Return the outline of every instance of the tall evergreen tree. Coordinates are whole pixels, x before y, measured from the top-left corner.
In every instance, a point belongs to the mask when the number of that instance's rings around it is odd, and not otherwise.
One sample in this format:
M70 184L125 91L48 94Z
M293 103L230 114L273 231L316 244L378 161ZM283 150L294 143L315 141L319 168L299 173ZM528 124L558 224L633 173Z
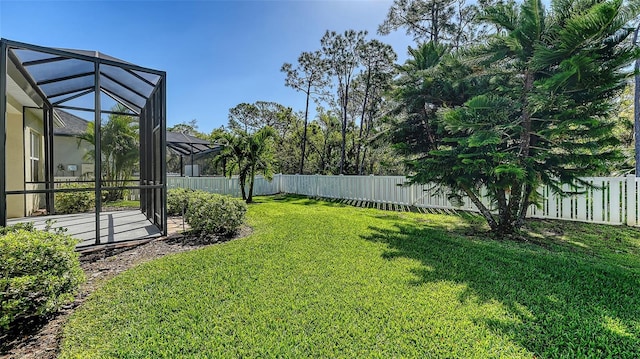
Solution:
M326 60L322 58L320 51L314 52L303 52L298 59L298 65L295 69L292 64L288 63L283 64L281 71L286 73L285 85L299 91L304 93L306 97L304 115L304 126L301 144L301 152L300 165L298 173L304 174L304 165L306 153L309 105L313 95L320 95L329 84L328 77L328 65Z
M456 49L478 40L484 33L477 20L479 7L483 7L495 0L481 0L478 5L469 4L464 0L394 0L383 23L377 28L380 34L385 35L402 28L419 43L430 42L437 44L447 44Z
M422 42L432 42L438 44L448 41L454 34L454 23L453 18L456 13L457 0L394 0L385 20L377 29L380 34L386 35L401 28L405 28L407 35L413 36L414 40Z
M236 131L255 132L259 127L259 110L255 104L241 103L229 110L228 121L228 125L229 129Z
M198 124L196 118L191 120L182 122L167 128L167 131L172 132L176 132L185 134L200 138L206 138L207 136L199 131L198 130Z
M327 31L321 40L322 52L325 59L328 62L331 76L335 78L337 87L339 107L341 112L342 125L341 130L342 139L341 146L341 155L339 169L339 174L344 174L346 167L346 145L350 94L352 82L360 62L357 49L363 45L367 31L361 31L347 30L343 34Z
M364 172L364 158L366 154L365 138L368 138L371 133L373 125L374 117L382 100L382 93L389 88L394 71L394 66L397 56L390 45L381 42L377 40L371 40L363 43L358 49L358 53L362 67L361 72L358 77L362 93L362 99L360 105L360 122L358 132L356 148L355 165L357 169L357 173L362 175Z
M450 108L462 105L469 97L478 83L474 84L466 78L471 74L471 68L452 56L449 47L430 42L408 50L410 57L403 65L398 67L399 75L395 82L395 86L391 94L397 105L392 114L394 115L391 119L394 130L391 134L391 139L396 149L405 156L421 156L438 147L440 140L438 117L438 111L443 108Z
M547 12L540 0L527 0L519 7L512 3L489 7L483 15L487 22L505 30L493 36L487 44L472 51L463 58L473 73L463 81L473 81L473 86L458 86L460 79L450 79L448 87L462 99L467 98L463 105L439 107L436 118L438 135L428 149L414 150L415 158L410 164L415 174L411 180L420 183L434 182L451 188L456 194L468 196L481 212L495 233L511 234L520 227L528 209L538 199L537 188L542 184L549 185L556 191L564 194L563 185L577 186L586 185L579 178L603 171L620 156L612 130L611 111L630 74L626 68L640 53L630 45L628 23L638 16L638 6L620 0L602 1L555 1ZM496 211L480 200L484 188ZM441 63L437 69L443 75L447 73L446 63ZM400 143L400 147L410 151L410 146Z

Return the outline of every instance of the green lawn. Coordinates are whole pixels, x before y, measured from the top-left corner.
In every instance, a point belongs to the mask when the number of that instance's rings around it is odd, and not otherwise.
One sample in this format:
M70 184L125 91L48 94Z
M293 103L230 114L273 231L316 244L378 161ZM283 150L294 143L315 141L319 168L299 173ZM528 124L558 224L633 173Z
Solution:
M140 207L140 201L136 200L135 201L129 200L119 200L115 201L103 203L103 206L120 208L124 208L139 209Z
M531 243L500 241L470 234L485 228L477 218L390 212L344 206L302 198L281 198L260 198L258 203L249 207L248 218L255 231L250 237L191 252L165 257L123 273L96 292L73 314L64 331L61 358L115 357L119 358L236 357L328 358L523 357L640 357L640 231L631 228L552 222L531 222Z

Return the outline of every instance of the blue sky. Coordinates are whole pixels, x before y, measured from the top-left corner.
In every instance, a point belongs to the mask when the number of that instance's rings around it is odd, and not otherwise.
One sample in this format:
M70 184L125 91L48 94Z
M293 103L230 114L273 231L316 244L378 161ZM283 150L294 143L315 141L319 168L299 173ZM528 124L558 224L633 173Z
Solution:
M284 74L279 71L284 62L295 63L300 52L320 49L319 41L326 30L343 31L349 29L369 31L369 38L378 38L393 46L401 61L406 60L406 48L414 42L401 31L387 36L377 36L376 29L385 17L392 0L359 1L355 0L329 1L37 1L14 1L0 0L0 37L18 41L51 47L96 50L138 65L166 71L168 79L167 108L169 125L196 119L201 131L207 132L227 123L228 109L242 102L273 101L292 107L295 111L304 110L304 95L284 86Z

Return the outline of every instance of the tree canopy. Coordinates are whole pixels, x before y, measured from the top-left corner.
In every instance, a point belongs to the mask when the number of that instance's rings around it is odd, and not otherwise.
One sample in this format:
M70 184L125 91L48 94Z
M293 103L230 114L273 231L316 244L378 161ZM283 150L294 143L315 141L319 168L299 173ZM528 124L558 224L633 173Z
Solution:
M630 40L640 7L637 1L611 0L554 0L547 9L541 0L525 0L519 3L509 0L394 0L379 33L385 34L402 29L417 42L408 49L409 59L402 65L393 64L397 58L391 47L379 40L369 39L366 31L327 31L321 39L319 49L301 53L296 64L284 63L285 84L306 96L305 109L299 113L284 105L262 101L240 104L230 110L228 129L218 129L213 139L225 133L252 135L267 126L273 130L271 170L284 173L355 174L407 174L411 182L433 184L448 191L454 204L464 197L471 198L494 232L512 234L521 226L529 208L540 201L539 187L546 184L558 193L568 195L589 185L581 177L625 172L630 166L619 161L629 155L630 129L624 108L626 101L619 98L632 72L630 65L640 54ZM224 173L240 173L239 161L229 153L220 157ZM309 104L312 99L318 107L314 118L310 118Z
M530 205L536 204L538 185L548 184L558 192L568 192L563 185L578 186L588 185L579 178L604 171L621 156L612 130L611 112L630 74L626 67L639 55L628 39L631 31L627 26L638 14L638 7L622 1L556 1L548 11L539 0L526 0L520 5L509 3L487 7L481 16L485 22L503 30L491 36L486 43L451 54L433 42L411 52L414 57L403 66L404 73L398 80L395 92L405 114L404 120L396 122L395 135L396 148L411 156L412 182L445 184L456 195L469 197L482 213L493 231L510 234L520 226ZM491 199L491 205L480 201L484 193ZM410 124L419 124L416 134L409 130Z

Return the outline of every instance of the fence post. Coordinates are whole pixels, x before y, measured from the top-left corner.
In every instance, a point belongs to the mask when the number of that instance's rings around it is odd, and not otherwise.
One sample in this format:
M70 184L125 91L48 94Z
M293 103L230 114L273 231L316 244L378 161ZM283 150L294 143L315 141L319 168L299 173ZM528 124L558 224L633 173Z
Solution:
M369 200L372 202L375 202L375 183L374 176L372 173L369 177L370 185L370 196Z
M277 192L278 193L282 193L282 186L283 176L281 172L280 174L278 174Z
M414 187L416 186L412 184L410 187L406 187L409 189L409 206L414 206L415 204L415 193L416 191ZM402 182L403 186L406 186L406 176L403 176L402 178Z
M625 205L626 213L626 224L630 226L634 226L638 224L636 217L636 207L637 205L636 200L637 196L636 189L636 178L634 174L629 174L626 178L626 207Z

